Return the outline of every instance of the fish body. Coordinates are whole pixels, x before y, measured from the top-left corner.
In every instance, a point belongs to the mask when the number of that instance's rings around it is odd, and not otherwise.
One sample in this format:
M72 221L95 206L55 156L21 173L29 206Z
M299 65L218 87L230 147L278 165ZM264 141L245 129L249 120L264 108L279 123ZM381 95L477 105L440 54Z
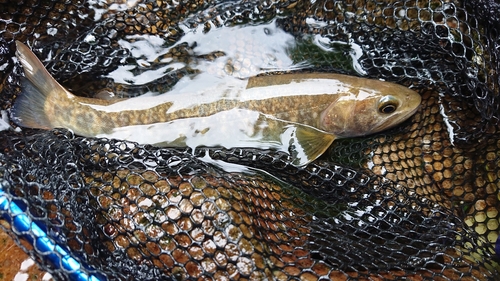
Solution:
M22 92L11 111L12 119L20 126L45 129L66 128L81 136L115 138L162 146L186 147L209 146L270 148L289 152L298 166L306 164L320 156L336 138L361 136L382 131L403 122L417 110L421 100L419 94L405 87L391 83L336 74L319 73L274 75L253 77L246 80L230 79L204 87L188 88L183 90L154 97L142 97L120 100L107 100L78 97L68 91L53 79L29 48L17 41L17 56L23 66L26 78L22 78Z

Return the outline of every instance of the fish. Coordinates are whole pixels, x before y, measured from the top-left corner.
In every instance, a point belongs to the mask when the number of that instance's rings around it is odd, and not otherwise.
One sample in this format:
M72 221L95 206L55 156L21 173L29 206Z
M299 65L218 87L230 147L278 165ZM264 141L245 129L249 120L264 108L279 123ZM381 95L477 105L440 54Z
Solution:
M125 140L162 147L211 147L272 149L289 153L294 166L303 166L315 160L325 152L335 139L364 136L391 128L403 122L416 112L422 100L418 93L404 86L388 82L332 73L299 73L257 76L246 79L226 79L211 83L193 78L185 86L157 96L137 97L126 99L104 99L79 97L69 92L53 78L33 52L23 43L16 41L16 55L24 70L24 75L21 79L21 91L10 111L12 121L22 127L45 129L66 128L83 137L93 137Z

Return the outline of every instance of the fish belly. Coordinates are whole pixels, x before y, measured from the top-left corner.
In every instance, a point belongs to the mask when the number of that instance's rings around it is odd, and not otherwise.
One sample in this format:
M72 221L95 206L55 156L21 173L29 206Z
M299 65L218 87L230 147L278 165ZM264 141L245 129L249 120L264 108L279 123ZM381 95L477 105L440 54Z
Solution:
M273 119L259 112L245 109L231 109L214 114L209 116L178 119L170 121L143 125L137 125L114 128L110 133L97 135L97 137L103 137L129 140L144 144L149 144L166 147L189 147L194 148L202 146L221 146L226 148L245 147L250 147L263 149L267 149L271 148L284 151L288 151L288 143L283 144L283 139L286 140L287 122Z

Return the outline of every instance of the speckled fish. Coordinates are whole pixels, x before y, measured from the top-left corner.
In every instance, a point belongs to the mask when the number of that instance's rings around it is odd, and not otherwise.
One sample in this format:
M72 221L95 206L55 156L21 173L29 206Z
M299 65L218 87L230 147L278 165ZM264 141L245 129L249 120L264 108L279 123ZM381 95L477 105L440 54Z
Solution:
M180 147L221 146L228 148L237 147L249 147L287 151L292 156L295 166L305 165L318 157L330 146L334 139L361 136L385 130L402 122L414 114L420 104L421 98L418 93L397 84L342 75L321 73L276 75L253 77L247 80L229 79L201 88L195 79L191 84L198 84L197 88L169 93L153 97L140 97L128 99L107 100L77 97L68 91L53 79L30 49L20 42L16 42L18 58L23 66L26 78L22 79L22 91L11 111L13 121L23 127L48 129L65 128L72 130L75 134L87 137L103 137L121 139L160 146Z

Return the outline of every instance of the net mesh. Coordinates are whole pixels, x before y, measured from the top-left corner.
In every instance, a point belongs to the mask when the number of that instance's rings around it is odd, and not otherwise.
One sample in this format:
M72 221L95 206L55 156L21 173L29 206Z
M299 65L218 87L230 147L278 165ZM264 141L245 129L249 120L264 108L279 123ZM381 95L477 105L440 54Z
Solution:
M32 228L36 225L83 266L81 272L104 279L246 280L250 279L313 280L499 280L500 270L494 248L499 233L500 166L499 104L500 4L496 1L455 1L433 0L392 1L264 1L88 1L20 1L16 3L0 0L1 109L9 109L19 92L19 77L22 71L14 58L14 40L27 41L57 80L79 95L90 96L106 88L123 97L167 91L183 77L197 74L194 63L214 62L229 55L227 51L212 50L202 53L196 51L197 42L187 42L188 33L204 36L236 26L259 26L272 22L297 43L288 53L294 62L308 61L303 71L358 73L410 86L422 94L423 104L415 116L397 128L369 137L336 141L323 158L302 168L291 165L288 154L263 150L206 148L193 151L151 147L118 140L80 138L65 130L7 130L0 133L0 183L7 206L18 205L22 212L0 209L9 226L5 229L42 268L61 280L75 278L75 271L64 267L62 252L44 249ZM136 76L166 66L162 75L142 85L117 81L105 76L123 65L133 65ZM131 44L142 38L161 38L164 51L155 61L145 64ZM256 60L266 60L257 52L251 62L234 55L219 68L228 75L244 76ZM234 35L226 37L237 48L252 49L253 45ZM33 223L23 228L13 222L25 215ZM230 171L224 163L246 168ZM175 62L185 65L179 68L171 67ZM34 247L22 241L33 241Z

